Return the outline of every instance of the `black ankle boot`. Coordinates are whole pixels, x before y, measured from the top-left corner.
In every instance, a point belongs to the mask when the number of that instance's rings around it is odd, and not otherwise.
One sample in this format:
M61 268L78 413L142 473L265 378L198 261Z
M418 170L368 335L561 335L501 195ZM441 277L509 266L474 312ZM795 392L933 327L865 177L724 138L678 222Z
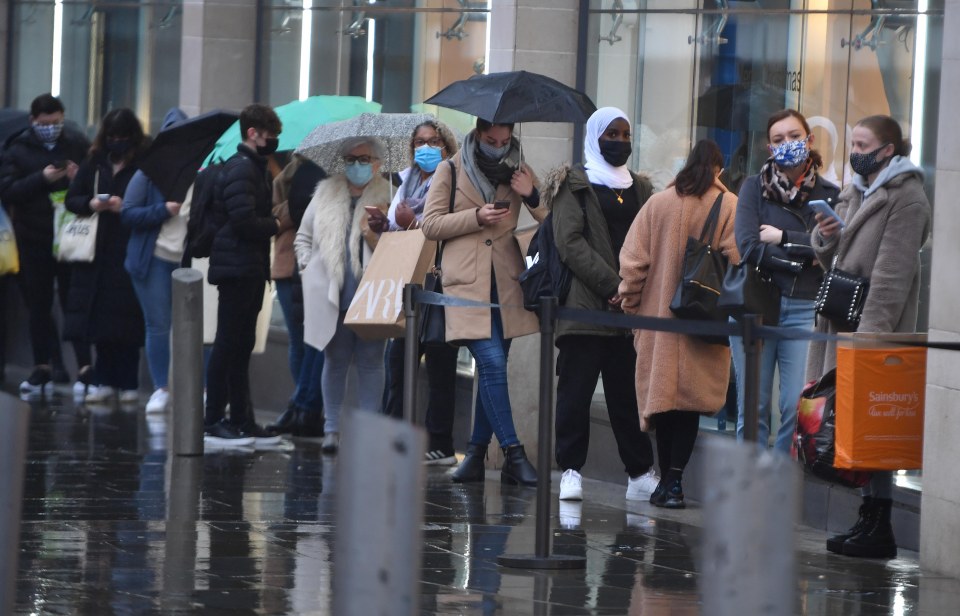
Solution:
M843 545L846 541L862 532L866 527L868 519L871 519L873 507L873 500L871 496L863 496L863 502L859 509L859 516L857 522L847 531L827 538L826 547L828 551L837 554L843 554Z
M874 499L872 505L872 512L863 531L844 542L842 554L849 556L875 558L895 558L897 554L897 549L891 523L892 499Z
M295 427L297 422L297 417L298 407L291 402L279 417L272 423L267 425L265 429L277 434L291 433Z
M501 470L501 482L510 485L514 485L537 486L537 471L527 459L523 445L515 445L502 448L505 458L503 466Z
M324 436L323 423L323 413L305 409L297 409L296 417L291 432L293 436L303 438L316 438Z
M667 486L662 497L664 500L662 507L669 509L682 509L686 507L682 486L681 479L677 478L670 481Z
M485 465L484 461L487 453L487 445L482 445L468 444L466 456L451 476L451 480L456 483L477 482L482 482L485 478Z

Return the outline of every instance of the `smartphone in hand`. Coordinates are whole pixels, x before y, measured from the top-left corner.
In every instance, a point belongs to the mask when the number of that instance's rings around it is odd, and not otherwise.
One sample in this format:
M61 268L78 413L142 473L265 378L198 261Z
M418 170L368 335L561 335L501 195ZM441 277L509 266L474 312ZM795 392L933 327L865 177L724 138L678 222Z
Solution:
M500 210L503 209L509 209L511 205L511 200L498 200L494 202L494 209Z
M807 203L808 207L814 210L815 213L818 213L827 218L836 220L838 222L841 229L845 227L845 223L843 221L830 206L825 200L812 200Z
M380 209L375 206L363 206L370 218L381 218L386 216Z
M59 160L54 162L53 161L52 165L55 169L59 170L63 170L67 168L68 161L66 160Z

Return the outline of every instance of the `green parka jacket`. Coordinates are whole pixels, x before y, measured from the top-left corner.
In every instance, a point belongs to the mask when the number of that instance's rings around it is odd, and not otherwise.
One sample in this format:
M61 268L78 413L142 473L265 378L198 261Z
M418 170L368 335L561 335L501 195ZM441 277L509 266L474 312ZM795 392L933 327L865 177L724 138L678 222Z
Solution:
M601 311L612 310L607 300L617 294L620 278L607 224L596 195L582 165L564 165L549 172L541 186L541 203L552 211L553 228L559 256L574 274L569 293L563 304L567 307ZM557 338L567 335L633 335L628 331L581 323L560 320L557 327ZM648 177L632 174L634 179L633 189L641 208L654 191Z

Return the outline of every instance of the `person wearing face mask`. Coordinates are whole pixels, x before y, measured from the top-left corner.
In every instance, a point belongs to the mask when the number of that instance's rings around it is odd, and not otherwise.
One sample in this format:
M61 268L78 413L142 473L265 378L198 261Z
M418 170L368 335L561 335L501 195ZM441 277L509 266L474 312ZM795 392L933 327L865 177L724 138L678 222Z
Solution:
M344 318L379 238L378 230L384 228L390 195L389 182L379 174L385 148L380 141L371 137L357 137L345 140L340 149L345 172L330 176L319 183L304 214L294 242L295 250L304 292L304 343L323 351L324 360L321 380L324 417L323 453L334 454L339 448L340 418L345 409L347 378L351 365L355 367L357 377L356 408L351 410L376 413L380 410L384 383L384 340L362 340L344 324Z
M8 139L0 159L0 200L10 212L19 251L20 269L17 280L27 307L29 334L33 355L34 367L27 379L20 384L20 394L26 398L52 393L49 387L52 382L67 382L68 378L64 372L58 330L53 318L53 305L56 288L62 308L66 303L66 295L70 285L71 264L57 261L53 252L54 230L54 212L51 195L61 201L69 183L74 177L90 145L88 140L78 132L64 128L65 109L60 99L48 93L35 97L30 106L30 127ZM76 341L73 346L79 372L75 390L81 394L92 381L90 345L85 341Z
M265 286L270 274L270 242L280 227L272 212L272 186L267 167L268 156L276 151L282 123L272 108L259 104L250 104L241 111L239 121L242 138L236 153L225 162L217 178L210 216L221 223L212 242L207 280L218 288L217 330L208 362L206 380L207 394L204 418L205 443L214 446L229 446L247 443L256 446L272 446L281 438L269 432L255 422L250 394L249 363L255 342L257 316L262 306ZM231 417L225 418L225 409L229 403Z
M538 221L546 217L546 209L539 207L539 195L532 170L520 160L519 142L513 135L513 124L494 124L478 118L475 129L465 137L461 150L451 158L454 169L446 162L439 164L427 195L422 228L426 238L443 242L442 279L444 294L470 300L500 304L500 308L457 307L445 309L446 341L461 341L470 351L476 362L479 379L473 429L465 458L452 476L454 482L482 482L485 478L485 457L490 440L495 433L505 457L500 480L507 484L536 485L537 476L515 431L507 383L507 360L511 339L539 331L536 315L523 309L522 293L517 278L524 269L524 260L514 233L523 202ZM456 179L453 212L449 210L454 172Z
M424 206L428 190L437 167L447 158L456 154L458 150L457 142L450 129L440 122L430 120L416 127L411 136L410 153L413 164L400 173L403 182L394 197L387 215L390 231L400 231L419 228L422 223ZM424 461L428 465L451 465L456 463L452 436L456 394L456 368L458 351L455 346L445 345L422 345L420 352L426 359L429 394L425 420L429 441ZM388 379L384 413L393 417L402 418L404 363L404 339L395 339L390 342L388 350Z
M586 310L619 311L619 255L629 227L653 191L651 180L628 170L626 162L632 151L631 127L624 112L614 107L604 107L596 111L587 121L583 166L562 166L546 177L542 194L543 204L550 209L558 253L573 275L570 291L562 305ZM636 356L630 331L562 320L557 324L557 338L556 459L561 471L560 500L582 500L582 484L580 470L586 461L590 431L590 408L598 380L602 375L604 395L611 426L628 479L626 498L630 500L647 499L660 481L653 468L654 459L649 437L641 431L633 378Z
M145 333L143 317L130 276L124 267L130 232L121 222L120 211L127 187L137 170L138 158L150 143L132 109L120 108L109 112L104 118L86 160L82 162L67 192L65 207L80 217L98 214L95 255L93 263L75 263L65 311L65 337L74 340L88 340L94 343L96 351L93 381L85 396L86 403L103 403L118 397L121 403L138 402L140 348L143 344Z
M859 120L852 132L850 164L856 175L840 194L835 210L846 225L841 229L838 222L816 215L817 224L812 233L812 246L819 262L825 270L832 266L855 275L869 278L870 284L857 332L887 333L916 331L921 273L919 252L931 234L931 207L924 191L924 173L908 159L910 144L904 140L900 125L890 116L876 115ZM863 501L859 518L851 529L827 540L827 549L832 552L852 556L884 558L896 558L897 548L891 524L893 476L891 472L875 472L862 492ZM807 380L817 379L836 365L836 343L815 341L811 345L807 368ZM816 331L835 334L838 328L828 319L820 318Z
M769 117L767 131L770 155L757 175L748 177L741 186L736 217L736 234L739 252L746 261L755 265L775 282L780 291L779 326L812 330L814 323L814 302L822 277L822 271L816 262L809 235L816 223L813 210L805 205L812 200L835 201L840 189L819 176L822 160L818 152L812 149L813 137L804 115L792 109L784 109ZM770 433L774 371L779 371L779 393L780 425L774 444L774 451L789 455L796 424L797 403L805 381L804 370L809 343L805 340L764 340L760 363L760 380L758 440L762 448L766 448ZM736 378L738 406L737 438L742 441L744 432L744 409L743 405L745 357L741 337L731 337L730 342Z

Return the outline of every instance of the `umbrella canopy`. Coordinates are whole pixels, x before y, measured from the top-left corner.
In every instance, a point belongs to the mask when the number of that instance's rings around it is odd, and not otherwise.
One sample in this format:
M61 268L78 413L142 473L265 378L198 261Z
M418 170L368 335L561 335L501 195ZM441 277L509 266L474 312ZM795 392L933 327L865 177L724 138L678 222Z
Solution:
M587 95L546 76L525 71L514 71L475 76L451 84L424 102L462 111L494 123L535 122L584 122L597 108Z
M217 139L239 117L236 113L219 110L215 110L177 123L159 133L140 160L139 166L167 198L182 203L204 160L212 150Z
M319 125L347 119L364 112L377 113L382 108L379 103L367 101L362 97L350 96L313 96L301 101L297 100L274 108L283 125L279 140L278 151L288 151L296 149L306 136ZM239 121L225 130L208 158L207 163L219 160L225 160L234 154L241 141Z
M766 131L768 118L771 114L784 108L787 93L784 89L762 84L724 84L711 86L706 92L697 99L697 126L718 128L733 131Z
M381 170L391 172L399 171L408 165L410 142L414 128L425 121L434 120L433 116L426 114L392 113L363 113L351 119L319 126L304 139L297 151L329 172L337 172L343 168L340 150L345 141L358 137L375 137L382 141L386 149L385 160L381 161Z
M8 109L0 109L0 148L1 150L9 138L30 126L29 112L20 110L7 108Z

